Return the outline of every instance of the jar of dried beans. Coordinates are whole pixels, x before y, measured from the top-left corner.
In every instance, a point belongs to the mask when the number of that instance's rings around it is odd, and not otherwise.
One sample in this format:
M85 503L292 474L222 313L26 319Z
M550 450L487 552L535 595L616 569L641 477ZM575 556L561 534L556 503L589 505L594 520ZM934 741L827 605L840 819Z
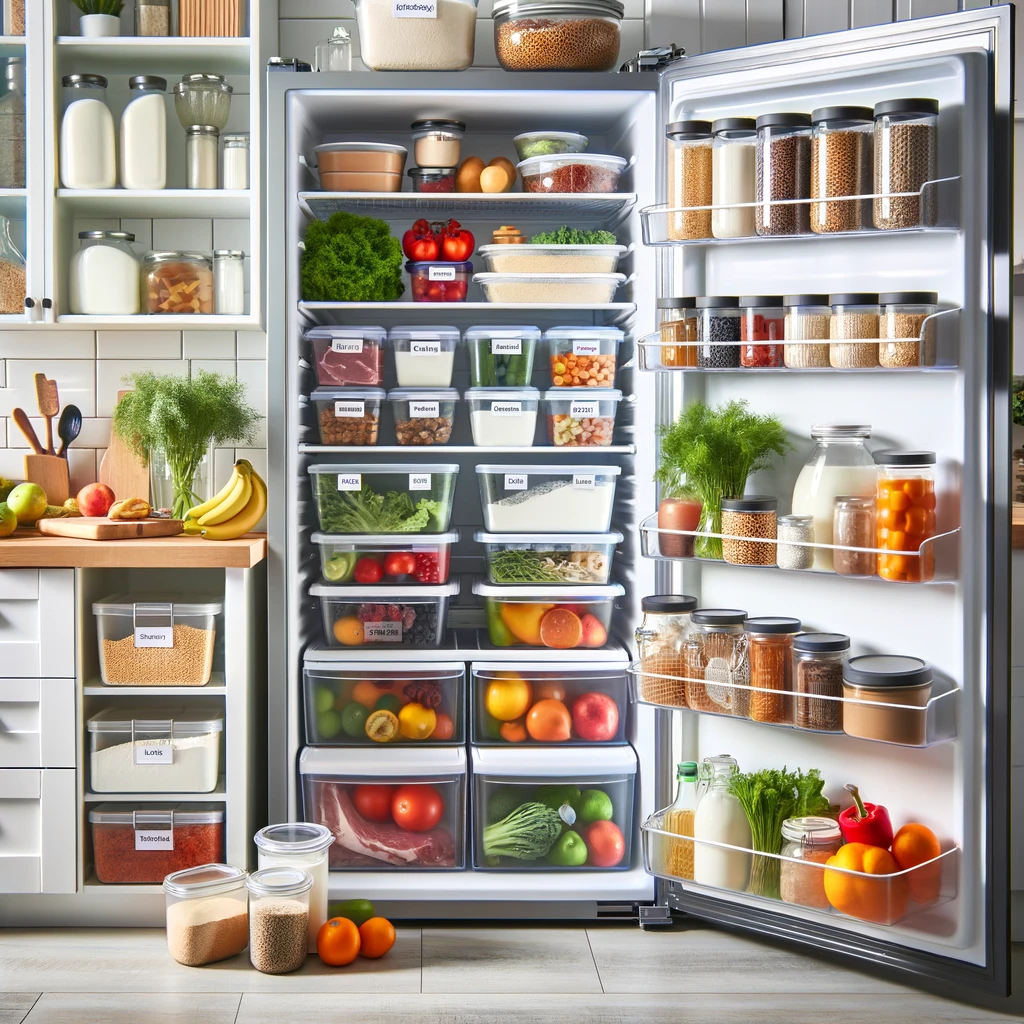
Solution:
M877 567L875 524L875 498L843 494L834 499L833 541L838 547L832 551L835 572L846 575L875 575ZM868 550L853 550L849 549L872 549Z
M912 228L934 223L937 203L934 185L922 193L923 185L937 178L937 142L938 100L926 98L905 98L878 102L874 108L874 225L880 229Z
M824 888L824 868L795 863L801 861L823 866L844 844L837 821L826 817L801 817L784 820L781 828L782 840L781 854L784 859L780 865L780 895L784 902L826 911L831 907Z
M796 694L794 724L801 729L816 731L841 732L843 727L843 669L850 647L850 638L846 635L830 633L803 633L793 639L794 660L793 687Z
M928 320L937 310L938 293L919 291L881 293L879 297L880 308L878 356L880 365L887 368L900 368L924 366L934 366L936 359L936 331L935 320Z
M785 310L784 333L787 343L784 347L784 362L788 368L821 368L830 366L828 342L831 312L828 295L819 294L784 295L783 302ZM824 342L818 345L811 342Z
M673 369L697 366L697 331L696 298L691 297L658 298L657 307L661 314L657 355L649 355L646 346L641 349L642 369Z
M739 345L741 334L741 319L738 296L703 296L697 298L697 367L709 369L733 369L739 367Z
M871 196L873 113L870 107L836 106L816 109L812 114L811 165L811 199L829 202L812 202L810 206L810 227L814 233L828 233L860 230L870 226L871 200L848 197Z
M635 632L635 641L640 660L638 679L640 699L645 702L676 707L686 707L686 673L684 645L692 630L691 615L697 604L696 598L685 595L658 595L641 598L643 620Z
M298 867L266 867L253 873L247 880L249 895L249 950L251 964L261 973L278 974L291 972L302 966L306 958L310 892L314 881L309 873Z
M871 368L878 365L878 346L871 341L878 338L879 326L879 296L874 293L840 293L829 296L832 309L829 325L829 354L831 367L845 369Z
M934 545L925 542L936 534L936 502L934 472L936 460L935 452L882 450L874 453L874 460L878 468L876 507L877 546L879 550L877 572L885 580L907 582L926 582L934 579Z
M792 200L807 200L810 195L810 158L811 120L808 114L786 112L761 115L756 120L757 138L755 168L755 227L758 235L790 235L809 232L809 208L807 202L792 202Z
M712 235L717 238L744 237L754 235L754 225L756 124L754 118L730 117L716 120L712 123L713 139L713 176L712 180L713 206L721 208L712 210Z
M744 624L748 613L737 609L697 609L690 615L693 630L684 643L684 663L686 682L686 704L691 710L741 717L748 717L749 690L735 688L749 686L750 673Z
M379 388L346 389L319 387L310 394L310 401L316 408L320 442L324 445L359 446L376 445L378 441L380 409L386 392Z
M777 724L788 724L791 719L790 693L792 689L792 646L794 637L801 631L800 619L785 617L757 617L747 619L744 626L746 632L750 679L749 717L754 721Z
M781 342L784 337L785 317L782 298L778 296L746 296L739 299L741 317L739 357L740 365L749 368L777 368L783 366L783 346L779 344L759 344L763 342Z
M666 128L667 146L668 215L667 238L676 240L709 238L712 234L712 143L711 122L698 120L671 122Z
M777 499L773 497L756 495L737 498L723 498L721 502L723 539L722 544L723 560L732 564L751 565L775 565L776 559Z
M511 71L611 71L619 65L620 31L624 8L620 0L496 0L493 11L495 53L502 68Z

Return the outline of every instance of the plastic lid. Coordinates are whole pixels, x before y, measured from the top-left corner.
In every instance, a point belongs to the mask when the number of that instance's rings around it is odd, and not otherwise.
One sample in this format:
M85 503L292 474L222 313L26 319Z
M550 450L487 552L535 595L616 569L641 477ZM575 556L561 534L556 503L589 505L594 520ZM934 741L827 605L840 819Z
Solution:
M740 296L739 301L739 307L760 307L781 308L783 305L783 296L753 295L755 296Z
M677 764L677 778L696 779L698 775L698 766L697 762L691 761L686 761Z
M387 337L387 330L380 326L319 326L307 330L304 335L305 340L319 340L350 339L354 338L383 344Z
M555 341L579 339L591 339L613 341L618 344L625 338L624 332L618 328L590 326L556 326L546 330L543 335L545 341ZM595 275L587 275L588 278ZM614 275L618 277L623 275Z
M433 400L441 402L455 402L459 400L459 391L454 388L412 388L404 387L391 389L387 393L388 400L394 402L401 402L413 400Z
M475 595L505 600L551 603L559 601L581 603L608 600L623 596L626 592L622 584L614 583L599 585L569 585L565 586L542 584L518 585L493 584L477 578L473 583L472 591Z
M777 497L764 495L751 495L737 498L721 498L721 507L723 511L748 512L757 513L775 511L778 505Z
M421 585L417 584L376 586L372 585L357 585L335 586L320 584L313 584L308 591L311 597L334 599L343 603L357 603L366 599L387 599L387 604L396 604L399 600L409 603L426 602L456 595L461 591L458 579L441 585ZM408 534L405 536L421 536Z
M756 129L761 129L767 127L811 127L811 116L805 113L791 112L776 112L761 115L756 118Z
M586 153L576 154L557 154L537 156L528 158L518 163L517 168L524 177L562 166L578 165L599 166L620 173L624 170L627 164L627 160L617 156Z
M624 538L622 532L612 530L606 533L596 534L527 533L490 533L478 529L474 534L474 542L486 544L549 544L559 546L571 545L575 550L585 550L604 545L618 545Z
M610 402L619 402L622 398L622 393L620 389L580 387L558 387L560 388L546 390L541 397L546 400L557 401L588 400Z
M472 387L466 390L463 396L466 401L484 401L490 399L502 401L509 401L518 399L526 401L538 401L540 397L539 389L531 386L521 387Z
M754 118L744 117L727 117L714 120L712 123L712 133L715 134L732 131L747 132L753 133L756 129L756 122Z
M166 876L163 882L163 888L166 893L180 899L184 899L217 895L243 887L248 876L246 871L226 864L210 863L175 872Z
M843 673L844 681L850 684L869 688L912 687L929 684L934 680L931 667L921 659L909 656L885 655L866 655L851 658L844 667Z
M896 291L879 293L879 304L883 305L904 303L909 304L916 304L935 305L938 300L938 293L930 291Z
M507 273L485 272L474 275L473 281L483 284L500 283L561 283L570 284L595 283L605 281L614 281L618 284L624 283L626 279L625 275L620 273L591 273L585 274L563 273Z
M319 144L314 148L314 153L318 155L322 153L335 152L369 152L394 153L406 156L408 151L404 146L377 142L331 142Z
M438 340L458 342L460 334L458 327L447 325L435 326L402 325L393 327L388 331L387 335L390 342L398 340Z
M167 733L176 737L195 736L224 730L224 713L207 710L190 710L180 707L169 708L145 706L123 707L119 706L102 710L91 716L87 722L87 732L107 734L143 733Z
M396 463L392 464L376 463L354 463L340 464L332 463L330 464L313 464L308 467L308 471L311 475L348 473L375 474L387 475L412 473L435 474L457 474L460 467L456 464L436 464Z
M477 474L515 474L538 475L572 476L576 474L593 474L605 476L619 476L622 470L620 466L551 465L493 464L484 464L475 466Z
M717 626L742 625L747 617L747 611L734 609L698 609L691 614L691 621L696 624Z
M811 425L810 432L812 439L867 438L871 436L871 425L822 424Z
M796 618L779 616L764 616L747 618L744 623L745 630L750 633L761 634L795 634L801 631L801 620Z
M696 307L699 309L730 308L737 307L739 303L739 296L701 296L696 298Z
M493 17L509 14L520 16L547 16L592 14L622 19L624 12L624 5L617 0L497 0L492 13Z
M169 826L215 824L224 822L225 813L223 806L207 803L183 803L163 808L141 807L136 809L119 803L103 803L91 808L88 818L90 823L109 825L130 825L135 827L164 825Z
M386 394L384 389L376 387L353 387L349 388L320 386L316 388L310 395L310 401L361 400L380 401L384 399Z
M196 73L188 73L183 75L179 84L189 84L198 86L203 85L208 86L225 84L225 76L213 73L198 72Z
M694 308L696 301L696 297L689 296L686 297L659 298L656 302L656 307L660 309L679 309Z
M829 300L831 305L877 305L879 300L879 293L854 293L834 293L830 295Z
M389 744L371 748L304 747L299 758L299 775L333 776L339 779L371 779L383 777L395 777L411 784L429 784L445 778L466 775L467 756L465 747L445 747L422 744L404 747Z
M938 114L939 108L938 100L931 98L900 98L877 102L873 109L873 114L876 119L883 116L898 117L902 116L909 118L923 116L932 116Z
M411 122L410 129L412 132L431 131L449 131L461 133L465 133L466 128L466 124L460 121L449 119L423 119Z
M837 822L833 818L808 816L787 819L782 823L781 832L784 839L804 842L811 845L822 844L830 844L841 838L841 831Z
M405 265L405 270L411 273L418 272L423 268L438 267L452 268L461 272L472 272L473 268L473 264L468 261L456 262L450 262L438 260L430 261L407 261Z
M383 679L393 682L397 676L404 680L416 680L448 678L460 678L465 675L466 667L465 662L425 662L415 667L398 669L390 661L384 662L354 661L346 659L343 666L336 661L319 660L316 654L307 649L303 657L304 670L311 673L325 673L336 679Z
M334 544L353 548L384 547L402 550L456 543L460 538L459 530L452 530L444 533L418 534L384 534L380 535L366 534L355 535L351 534L335 535L315 531L310 538L311 542L322 545Z
M457 169L454 165L451 167L415 167L407 169L406 174L413 179L426 178L446 177L454 175Z
M935 451L913 450L904 451L889 449L874 451L873 456L876 465L893 466L917 466L934 465L936 461L936 455Z
M539 341L543 335L539 327L533 326L490 326L478 325L467 328L464 333L464 338L466 342L484 339L499 338L503 339L514 338L521 338L525 340Z
M831 305L829 294L806 294L801 294L787 295L783 296L783 305L788 306L827 306Z
M613 243L608 244L519 243L511 250L514 255L526 256L557 253L567 255L605 255L613 252L618 256L627 251L626 246ZM482 256L500 255L510 253L509 245L501 243L482 245L477 250Z
M298 854L313 853L326 849L335 841L334 834L325 825L303 822L269 825L259 830L254 837L254 842L260 850L270 853Z
M835 633L812 632L797 635L794 639L793 644L794 650L809 652L842 652L848 650L851 642L849 636Z
M811 115L812 123L833 122L849 123L862 122L872 122L874 115L872 108L868 107L852 105L838 105L814 109Z
M93 603L92 608L94 615L107 615L134 616L137 606L146 604L171 605L174 616L207 615L217 615L223 611L223 601L197 602L194 597L181 594L138 594L118 593Z
M247 890L255 896L276 896L281 897L298 896L308 892L313 887L313 879L310 873L296 867L280 866L260 869L247 878Z
M557 140L571 142L581 140L585 148L589 141L587 137L581 134L572 132L552 131L533 131L519 134L513 138L513 144L528 140Z
M777 526L809 526L813 525L814 518L812 515L798 514L789 514L777 517ZM874 502L874 498L869 499Z
M691 612L697 608L698 599L688 595L654 595L641 598L641 610L645 612L674 614L682 614Z
M709 138L712 133L712 122L704 120L682 120L669 123L666 127L666 138L683 141Z

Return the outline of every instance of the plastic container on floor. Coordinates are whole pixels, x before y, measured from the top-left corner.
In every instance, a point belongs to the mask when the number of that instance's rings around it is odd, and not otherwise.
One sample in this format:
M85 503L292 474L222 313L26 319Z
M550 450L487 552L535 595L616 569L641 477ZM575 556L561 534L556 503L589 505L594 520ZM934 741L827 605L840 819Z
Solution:
M488 533L477 530L473 540L483 545L487 566L487 580L494 584L605 584L609 582L615 548L624 538L618 530L603 534L582 535L545 533L529 534L507 533Z
M312 345L314 362L318 383L322 386L355 385L377 386L383 381L383 348L388 332L381 326L326 326L312 328L305 333L304 339Z
M329 535L319 532L313 533L310 539L320 549L321 575L330 584L433 584L446 583L448 579L451 547L460 538L457 530L421 539L400 534L364 535Z
M185 966L196 967L230 958L241 952L248 943L248 906L245 871L226 864L209 863L169 874L163 881L166 909L166 928L168 949L175 961Z

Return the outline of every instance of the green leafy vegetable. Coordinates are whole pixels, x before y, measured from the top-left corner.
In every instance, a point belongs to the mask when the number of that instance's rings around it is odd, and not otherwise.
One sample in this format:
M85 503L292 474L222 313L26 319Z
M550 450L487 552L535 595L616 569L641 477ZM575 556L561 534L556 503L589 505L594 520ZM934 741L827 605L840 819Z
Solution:
M106 14L114 16L119 16L123 7L123 0L72 0L75 6L85 15L100 14Z
M825 781L818 769L812 769L805 774L798 771L796 783L797 793L797 799L792 817L837 817L839 810L838 804L834 807L823 794Z
M521 860L533 860L545 857L561 833L562 821L557 810L538 802L523 803L499 822L486 826L483 833L483 852L486 857L509 857Z
M551 231L541 232L532 236L529 244L560 245L612 245L617 244L616 236L611 232L604 230L589 230L573 228L567 225L563 225Z
M380 302L396 301L405 291L402 276L403 256L400 241L392 236L387 222L338 211L326 221L314 221L307 227L304 251L301 260L302 297L309 301Z
M322 473L318 477L318 496L321 527L327 533L365 533L369 534L396 533L440 532L441 519L445 506L443 502L424 498L415 503L407 492L389 491L380 495L364 483L360 491L337 491L334 476Z
M1012 418L1014 423L1018 425L1024 425L1024 378L1019 377L1015 377L1013 381L1012 408Z

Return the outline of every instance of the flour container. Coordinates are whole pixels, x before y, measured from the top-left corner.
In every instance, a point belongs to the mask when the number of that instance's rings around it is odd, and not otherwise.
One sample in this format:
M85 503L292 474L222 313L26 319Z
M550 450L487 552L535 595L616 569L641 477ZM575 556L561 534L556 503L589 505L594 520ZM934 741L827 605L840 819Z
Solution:
M166 906L166 926L168 949L175 961L185 966L196 967L230 958L243 950L248 943L248 906L245 871L226 864L211 863L171 873L163 881Z

